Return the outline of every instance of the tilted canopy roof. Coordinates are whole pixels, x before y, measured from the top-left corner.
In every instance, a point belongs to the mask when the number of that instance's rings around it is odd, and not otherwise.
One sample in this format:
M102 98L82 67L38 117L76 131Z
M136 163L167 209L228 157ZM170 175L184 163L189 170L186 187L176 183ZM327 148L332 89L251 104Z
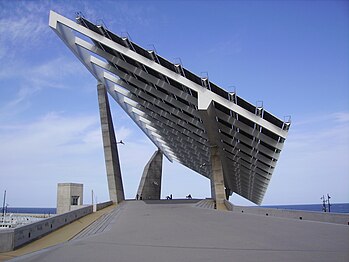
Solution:
M282 149L290 124L274 116L262 107L255 106L233 93L229 93L210 81L207 77L200 77L188 70L178 63L173 63L160 56L153 50L147 50L132 42L129 38L119 36L111 32L104 26L93 24L81 16L77 16L77 23L51 11L50 16L50 26L98 81L104 84L108 92L149 138L163 153L170 161L175 160L193 170L206 177L211 178L210 156L212 147L216 147L219 151L223 169L225 187L259 205L262 200Z

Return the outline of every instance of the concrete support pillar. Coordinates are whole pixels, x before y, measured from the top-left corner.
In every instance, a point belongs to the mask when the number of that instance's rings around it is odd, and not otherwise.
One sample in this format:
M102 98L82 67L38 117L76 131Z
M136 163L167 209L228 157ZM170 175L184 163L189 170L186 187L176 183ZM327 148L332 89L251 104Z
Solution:
M160 150L159 150L154 153L149 161L146 165L143 172L142 176L137 193L140 198L141 196L144 201L149 199L154 200L159 200L161 195L161 190L162 168L162 163L163 155Z
M212 101L206 110L199 110L204 125L206 130L207 130L208 142L207 142L209 147L211 163L210 162L211 170L211 196L215 201L216 205L216 209L221 210L227 210L225 203L225 196L224 172L221 156L220 142L218 126L217 125L215 109Z
M115 203L119 203L125 199L120 167L118 152L114 129L112 119L109 103L108 97L105 86L101 83L98 83L97 87L101 126L102 131L103 141L105 160L107 175L109 193L110 199Z
M224 202L225 200L225 191L224 182L223 169L222 162L220 157L219 150L217 146L215 146L211 148L211 168L212 172L211 181L211 195L212 197L215 201L216 205L216 209L221 210L226 210L226 207Z

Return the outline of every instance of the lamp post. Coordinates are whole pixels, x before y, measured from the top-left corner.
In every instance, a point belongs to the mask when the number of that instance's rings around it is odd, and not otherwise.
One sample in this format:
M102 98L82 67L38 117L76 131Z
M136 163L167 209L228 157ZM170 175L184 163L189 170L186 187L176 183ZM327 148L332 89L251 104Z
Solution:
M332 212L330 211L331 203L330 205L330 200L331 196L330 198L329 194L327 194L327 198L328 208L328 212Z
M319 199L322 199L323 201L323 207L322 208L323 212L324 212L328 211L326 209L326 201L324 195Z

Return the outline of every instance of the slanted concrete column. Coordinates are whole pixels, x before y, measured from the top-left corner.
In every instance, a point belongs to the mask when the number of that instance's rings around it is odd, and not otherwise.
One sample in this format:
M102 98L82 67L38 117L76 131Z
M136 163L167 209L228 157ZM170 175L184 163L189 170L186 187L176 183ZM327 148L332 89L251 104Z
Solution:
M216 203L216 209L221 210L226 210L226 207L224 201L226 197L225 192L223 170L222 162L220 157L219 150L217 146L215 146L211 148L211 168L212 172L211 181L211 194Z
M225 194L224 176L223 171L223 166L222 162L221 155L219 132L216 119L215 109L212 101L206 110L199 110L204 125L207 132L208 140L208 147L209 145L211 164L210 162L211 170L211 196L215 201L216 205L216 209L221 210L227 210L227 209L224 203L226 197Z
M142 176L137 193L140 198L141 196L143 200L159 200L161 195L161 190L162 168L162 163L163 155L160 150L159 150L154 153L149 161L146 165L143 172Z
M120 167L118 152L114 129L112 119L108 98L105 86L101 83L98 83L97 87L101 126L103 139L104 152L107 175L108 185L110 199L115 203L119 203L125 199Z

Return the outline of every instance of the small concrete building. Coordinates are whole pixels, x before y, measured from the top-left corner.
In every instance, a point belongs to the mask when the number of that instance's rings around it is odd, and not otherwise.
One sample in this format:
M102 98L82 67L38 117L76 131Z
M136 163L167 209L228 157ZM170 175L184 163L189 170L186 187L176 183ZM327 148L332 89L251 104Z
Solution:
M60 214L75 210L83 205L83 184L73 183L58 183L57 190L57 214Z

